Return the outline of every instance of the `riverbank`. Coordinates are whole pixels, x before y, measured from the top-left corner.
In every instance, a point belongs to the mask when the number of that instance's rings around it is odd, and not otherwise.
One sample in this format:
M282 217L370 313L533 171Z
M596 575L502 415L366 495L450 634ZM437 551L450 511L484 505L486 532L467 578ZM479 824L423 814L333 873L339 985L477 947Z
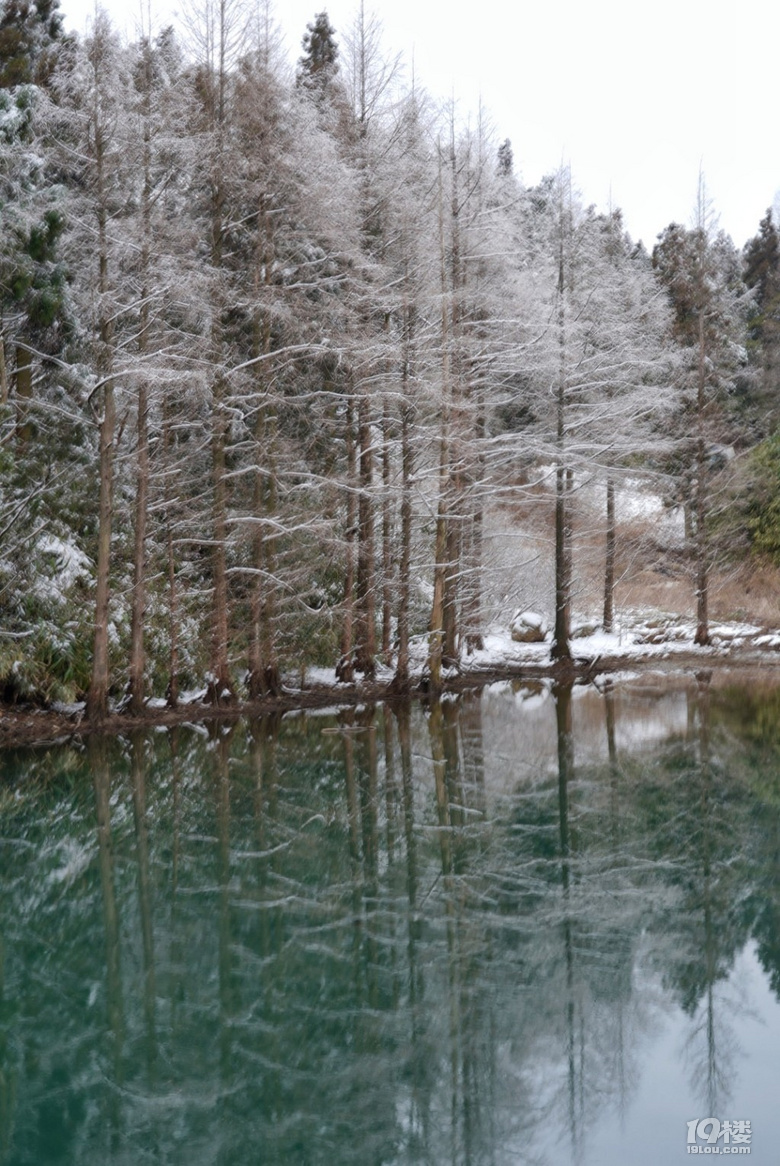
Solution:
M444 671L441 693L454 695L502 681L538 683L603 683L606 679L624 677L626 673L665 677L749 670L780 683L780 632L738 623L713 625L710 644L700 648L693 644L694 627L684 621L651 619L616 636L583 628L572 642L573 660L559 663L551 660L549 637L540 643L516 643L508 633L493 632L486 636L483 648L461 662L461 667ZM21 705L0 707L0 748L39 745L94 735L125 735L134 731L190 724L206 726L296 711L350 707L409 698L431 699L424 669L424 656L421 649L414 663L408 692L399 694L394 687L392 669L380 669L376 680L340 683L332 669L312 668L302 677L288 678L280 695L254 700L235 699L221 704L208 703L205 690L187 694L174 709L159 698L151 698L139 716L116 709L97 726L84 719L84 704L43 708Z

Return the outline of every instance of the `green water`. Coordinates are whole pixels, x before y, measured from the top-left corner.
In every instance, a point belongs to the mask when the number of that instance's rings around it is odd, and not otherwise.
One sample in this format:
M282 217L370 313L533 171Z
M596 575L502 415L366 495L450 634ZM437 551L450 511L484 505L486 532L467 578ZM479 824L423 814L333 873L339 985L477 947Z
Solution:
M0 1162L46 1166L51 1163L312 1164L532 1164L602 1166L687 1162L686 1122L699 1118L751 1121L753 1166L780 1162L780 695L739 681L735 686L618 684L610 691L532 692L505 685L443 705L294 716L205 733L194 726L111 741L5 753L0 797Z

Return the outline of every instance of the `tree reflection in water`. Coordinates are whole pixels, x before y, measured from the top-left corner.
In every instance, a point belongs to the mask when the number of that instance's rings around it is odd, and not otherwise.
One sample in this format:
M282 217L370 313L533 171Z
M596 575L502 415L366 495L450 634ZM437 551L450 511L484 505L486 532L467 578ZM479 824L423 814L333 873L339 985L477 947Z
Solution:
M0 1162L16 1163L176 1162L373 1163L610 1163L594 1146L596 1132L640 1118L644 1065L663 1019L678 1015L687 1035L667 1068L703 1115L725 1112L751 1048L743 1046L735 960L751 943L775 995L780 984L780 738L775 691L723 690L702 674L694 685L658 695L616 683L597 690L500 688L455 699L259 721L205 734L188 729L6 755L1 807Z

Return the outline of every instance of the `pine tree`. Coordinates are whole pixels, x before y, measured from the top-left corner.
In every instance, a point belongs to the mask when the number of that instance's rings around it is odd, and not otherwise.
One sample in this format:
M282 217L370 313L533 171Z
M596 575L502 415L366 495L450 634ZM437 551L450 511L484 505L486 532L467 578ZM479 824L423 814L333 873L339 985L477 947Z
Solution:
M740 299L744 289L739 278L739 267L731 239L715 230L703 179L700 179L694 226L687 230L674 222L661 234L653 253L653 265L669 295L673 313L673 330L683 352L682 391L685 405L686 449L680 469L685 481L685 504L689 509L694 538L695 584L697 615L696 644L709 644L709 578L711 567L710 446L722 436L724 395L732 388L740 362L742 328Z
M46 84L51 74L56 58L56 49L63 37L63 24L57 0L4 0L0 13L0 88L8 88L29 83Z
M497 156L497 172L500 177L508 177L512 175L514 162L512 146L510 139L506 138L501 144L498 149Z
M118 45L105 14L99 14L82 63L89 86L83 123L85 135L83 147L89 211L93 218L96 241L96 277L97 303L94 325L94 367L97 378L95 393L103 405L99 434L99 486L97 574L92 674L87 700L87 716L97 724L107 716L110 678L109 645L109 611L112 528L113 524L116 422L117 414L115 369L117 312L113 298L115 277L111 220L116 198L122 198L122 181L118 173L122 149L117 131L121 121L116 113L125 107L124 96L117 83L121 77ZM78 106L79 95L71 91L74 101Z
M31 436L29 410L32 397L33 373L32 348L52 353L62 343L67 294L65 269L58 255L58 244L64 225L61 190L52 182L42 155L46 152L41 129L43 96L34 85L37 62L43 59L60 33L61 20L54 4L33 8L23 2L8 0L0 18L0 104L2 152L0 166L0 308L2 323L0 338L4 366L10 362L6 341L11 341L16 356L17 433L24 442Z
M54 193L42 182L38 189L31 190L29 183L20 197L0 207L0 221L3 227L3 245L0 254L0 303L3 319L3 333L0 337L4 366L7 335L15 349L16 432L20 444L26 444L32 436L33 350L52 353L59 350L68 327L66 267L60 258L58 245L65 223L63 212Z
M321 11L308 26L302 41L304 52L298 63L297 84L302 87L318 100L322 99L328 92L339 70L338 59L338 47L335 37L335 31L330 23L327 11Z
M757 388L751 395L751 412L758 412L757 422L758 436L763 438L776 428L778 413L777 395L780 388L780 237L770 208L760 224L758 234L746 244L743 257L743 276L746 286L753 291L753 298L748 311L748 351L752 363L757 369Z

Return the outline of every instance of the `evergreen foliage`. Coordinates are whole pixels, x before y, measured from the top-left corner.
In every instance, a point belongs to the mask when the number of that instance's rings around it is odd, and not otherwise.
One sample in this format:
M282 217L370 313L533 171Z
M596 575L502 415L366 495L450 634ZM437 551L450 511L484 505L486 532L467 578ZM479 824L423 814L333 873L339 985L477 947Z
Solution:
M4 0L0 12L0 90L30 83L46 84L54 67L56 59L56 48L63 38L63 24L57 0Z
M746 358L744 346L745 290L740 278L740 263L732 241L721 232L715 233L701 175L695 225L689 231L673 223L660 237L653 254L653 264L669 296L674 315L674 329L681 348L680 380L682 409L679 414L681 449L671 468L677 471L681 500L686 512L686 527L691 532L694 550L697 615L696 643L703 645L709 643L709 579L713 561L713 547L709 544L712 525L712 487L713 455L728 433L727 403L734 398L737 378Z
M748 311L747 348L754 374L749 403L755 419L754 423L760 437L775 428L778 420L778 393L780 389L780 238L770 209L761 221L757 235L746 244L743 255L743 277L746 285L753 293Z
M513 171L513 152L510 139L506 138L500 145L497 152L497 164L498 174L503 177L507 177L511 175Z
M744 503L751 546L756 553L767 556L780 566L780 433L775 433L752 451L748 473L749 486L744 496Z
M320 98L328 89L339 70L338 59L338 48L333 27L325 10L316 15L313 21L307 25L307 30L302 40L303 56L299 59L297 78L298 84Z

